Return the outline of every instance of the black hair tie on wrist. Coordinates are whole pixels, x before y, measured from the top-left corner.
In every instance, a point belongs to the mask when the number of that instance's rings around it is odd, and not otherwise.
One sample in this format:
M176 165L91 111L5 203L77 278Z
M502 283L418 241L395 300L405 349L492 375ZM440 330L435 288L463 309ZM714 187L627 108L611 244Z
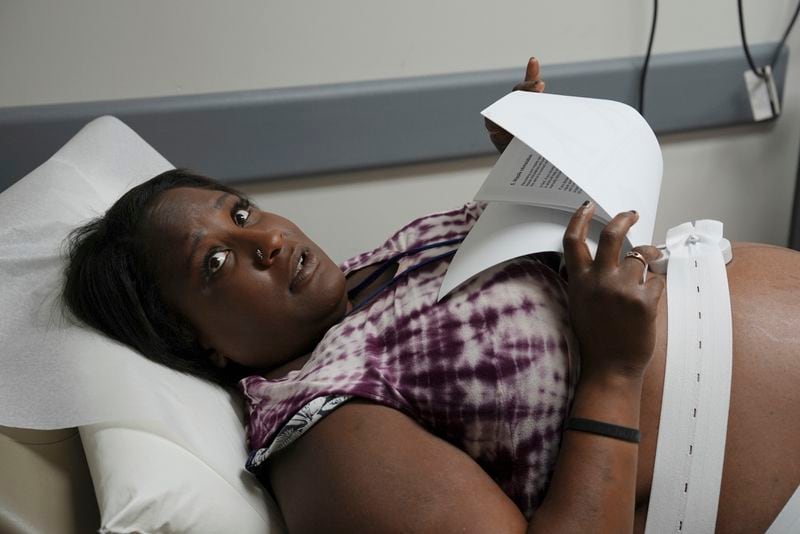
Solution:
M570 418L567 423L565 430L574 430L596 434L605 436L633 443L640 443L640 431L636 429L583 418Z

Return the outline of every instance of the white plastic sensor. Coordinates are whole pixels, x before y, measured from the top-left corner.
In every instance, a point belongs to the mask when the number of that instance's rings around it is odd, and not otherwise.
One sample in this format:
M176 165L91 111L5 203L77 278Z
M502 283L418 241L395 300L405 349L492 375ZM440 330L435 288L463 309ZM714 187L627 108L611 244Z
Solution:
M657 259L649 263L649 271L660 274L666 274L669 257L669 253L666 247L666 244L662 245L658 245L656 248L661 252L661 256ZM724 238L722 238L720 242L720 247L722 251L725 263L728 264L732 259L732 247L730 241Z

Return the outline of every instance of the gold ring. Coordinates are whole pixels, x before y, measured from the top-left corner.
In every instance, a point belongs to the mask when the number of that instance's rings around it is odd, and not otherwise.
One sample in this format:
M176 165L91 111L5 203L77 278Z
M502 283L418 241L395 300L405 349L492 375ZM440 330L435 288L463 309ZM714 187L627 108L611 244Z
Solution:
M647 275L649 267L648 263L643 255L637 251L631 250L625 254L625 258L633 258L641 262L643 265L642 283L644 284L647 279Z
M631 250L625 254L625 258L633 258L639 261L643 264L644 268L646 269L648 268L648 264L646 260L642 254L637 251L633 250Z

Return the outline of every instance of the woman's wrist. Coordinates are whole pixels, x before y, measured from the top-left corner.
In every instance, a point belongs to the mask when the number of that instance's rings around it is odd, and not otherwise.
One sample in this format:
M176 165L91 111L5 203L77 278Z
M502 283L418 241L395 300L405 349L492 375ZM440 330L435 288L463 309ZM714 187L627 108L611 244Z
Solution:
M606 372L602 373L582 374L577 386L572 410L571 417L583 418L631 428L639 428L639 415L643 384L643 375L637 376L617 373Z
M588 419L575 417L570 417L567 421L565 429L593 434L620 440L626 442L638 444L640 442L641 432L636 428L626 427L592 419Z

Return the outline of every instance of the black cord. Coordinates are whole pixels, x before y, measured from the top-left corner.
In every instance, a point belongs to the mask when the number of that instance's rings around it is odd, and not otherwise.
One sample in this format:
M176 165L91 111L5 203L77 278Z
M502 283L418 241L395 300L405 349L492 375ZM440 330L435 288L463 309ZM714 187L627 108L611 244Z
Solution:
M800 13L800 2L798 2L798 6L796 8L792 18L786 30L783 35L781 40L774 53L769 66L774 67L777 62L780 52L788 37Z
M742 0L737 0L739 24L743 48L748 63L752 71L760 77L764 78L765 76L758 67L756 67L750 52L746 37L744 23Z
M755 74L763 79L766 79L763 69L756 66L749 49L746 37L742 4L742 0L737 0L738 14L740 31L744 52L748 63L751 69ZM800 13L800 2L798 2L795 12L776 49L769 64L770 68L774 68L783 47Z
M639 104L638 108L640 114L644 115L644 98L646 77L653 44L657 20L658 8L658 0L654 0L653 15L648 45L640 77L639 94Z

